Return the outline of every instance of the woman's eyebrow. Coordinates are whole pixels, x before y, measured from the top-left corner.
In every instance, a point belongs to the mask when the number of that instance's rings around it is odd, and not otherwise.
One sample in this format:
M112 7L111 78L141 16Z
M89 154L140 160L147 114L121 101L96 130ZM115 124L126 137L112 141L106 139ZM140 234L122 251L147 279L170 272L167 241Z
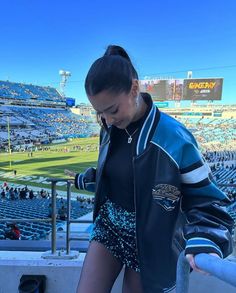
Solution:
M102 111L97 111L97 114L101 114L101 113L111 110L115 105L116 107L116 104L112 104L114 105L110 106Z

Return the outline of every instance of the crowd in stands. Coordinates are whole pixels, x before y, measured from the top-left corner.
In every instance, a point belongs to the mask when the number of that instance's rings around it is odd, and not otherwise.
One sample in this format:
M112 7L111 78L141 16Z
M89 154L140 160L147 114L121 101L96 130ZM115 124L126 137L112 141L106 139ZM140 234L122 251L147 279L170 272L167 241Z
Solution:
M42 143L44 144L51 143L58 139L64 139L66 140L72 138L96 136L99 134L99 125L91 119L91 117L73 114L70 109L62 108L48 108L17 106L1 106L2 117L0 119L0 149L4 144L7 149L8 138L7 117L8 115L10 118L10 134L13 145L27 144L29 147L33 145ZM198 143L206 149L213 150L221 150L228 146L235 143L236 138L235 136L236 122L235 118L189 118L177 117L177 119L187 126L197 139Z
M0 218L6 219L29 218L29 219L36 218L47 218L52 216L51 193L44 189L36 191L28 187L27 185L21 188L13 188L11 183L4 182L1 186L0 199ZM10 223L6 222L4 223L0 223L0 240L3 239L19 240L46 239L51 232L51 223L47 222L29 223ZM92 211L93 199L87 198L79 195L76 199L71 201L71 219L75 219ZM56 209L57 227L60 227L67 217L67 200L57 194L56 195ZM12 190L14 195L10 196Z
M73 114L66 105L66 98L58 92L55 88L49 87L38 86L30 84L17 83L6 81L0 81L0 102L1 106L0 111L0 150L8 151L8 140L10 135L12 149L16 148L17 150L31 147L34 145L53 143L55 140L82 137L97 136L99 131L98 124L90 117Z
M25 107L13 106L1 106L2 117L0 120L0 148L5 146L7 149L8 139L8 124L7 117L9 117L10 129L10 134L12 146L27 145L30 147L33 145L42 143L44 144L51 143L59 139L63 139L66 140L72 138L84 137L97 136L99 132L99 127L97 123L93 121L90 117L73 114L70 109Z
M232 117L230 118L211 118L213 117L205 118L184 118L178 117L177 119L185 125L193 133L199 144L207 148L207 145L210 150L220 150L225 149L225 147L236 143L236 137L235 133L236 125L236 119Z
M211 151L205 150L207 151L203 154L208 163L214 163L223 162L221 163L227 162L228 165L228 162L232 162L233 166L236 161L236 151L227 150L223 151Z
M18 188L14 187L8 185L7 182L4 182L3 186L1 188L0 193L0 197L1 199L16 200L33 199L36 197L37 197L32 189L28 189L27 184L26 186L22 188Z
M1 185L0 190L0 199L11 200L25 200L30 199L28 200L39 199L50 199L51 197L51 193L43 188L40 190L34 191L33 189L29 189L27 185L24 185L26 186L20 188L14 187L9 183L5 182ZM80 203L82 205L87 205L85 206L92 204L94 199L89 197L77 196L76 201ZM60 204L64 205L64 198L62 197L61 196L59 200ZM59 194L57 192L55 197L59 198Z
M212 171L213 176L215 180L223 191L226 193L231 201L234 202L236 201L236 151L234 150L225 150L223 151L204 151L203 155L205 159L208 163Z

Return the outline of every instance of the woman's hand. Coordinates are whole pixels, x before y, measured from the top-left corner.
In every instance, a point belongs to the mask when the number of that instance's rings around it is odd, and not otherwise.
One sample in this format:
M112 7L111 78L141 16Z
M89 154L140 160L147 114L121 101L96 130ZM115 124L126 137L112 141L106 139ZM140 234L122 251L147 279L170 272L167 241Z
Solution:
M193 270L204 274L206 275L210 275L210 274L198 268L195 263L194 256L193 254L187 254L186 257L190 265ZM214 253L209 253L209 254L217 257L220 258L220 256L218 254Z
M67 176L74 177L76 176L76 173L67 169L65 169L64 172Z

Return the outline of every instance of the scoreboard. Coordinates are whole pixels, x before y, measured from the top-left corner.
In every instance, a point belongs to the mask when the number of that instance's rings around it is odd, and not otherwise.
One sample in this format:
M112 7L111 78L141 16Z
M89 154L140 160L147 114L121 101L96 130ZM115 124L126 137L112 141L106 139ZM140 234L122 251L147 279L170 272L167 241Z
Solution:
M145 92L149 93L154 101L165 101L198 100L221 100L222 96L223 78L203 78L199 79L175 79L163 80L159 79L147 80L140 80L140 88L141 92Z

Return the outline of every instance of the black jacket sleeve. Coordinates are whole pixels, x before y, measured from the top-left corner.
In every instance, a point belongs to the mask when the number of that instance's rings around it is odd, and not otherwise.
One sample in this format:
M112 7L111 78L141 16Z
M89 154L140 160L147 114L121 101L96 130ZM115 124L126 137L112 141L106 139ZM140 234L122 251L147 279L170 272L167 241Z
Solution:
M186 142L182 150L182 157L180 169L182 188L182 209L186 215L187 223L184 228L184 236L186 240L186 246L185 250L186 254L210 253L211 252L217 253L221 257L227 257L232 251L232 239L231 235L234 222L226 210L226 205L230 203L228 197L218 188L213 180L209 166L203 159L193 138L191 138L193 142Z

